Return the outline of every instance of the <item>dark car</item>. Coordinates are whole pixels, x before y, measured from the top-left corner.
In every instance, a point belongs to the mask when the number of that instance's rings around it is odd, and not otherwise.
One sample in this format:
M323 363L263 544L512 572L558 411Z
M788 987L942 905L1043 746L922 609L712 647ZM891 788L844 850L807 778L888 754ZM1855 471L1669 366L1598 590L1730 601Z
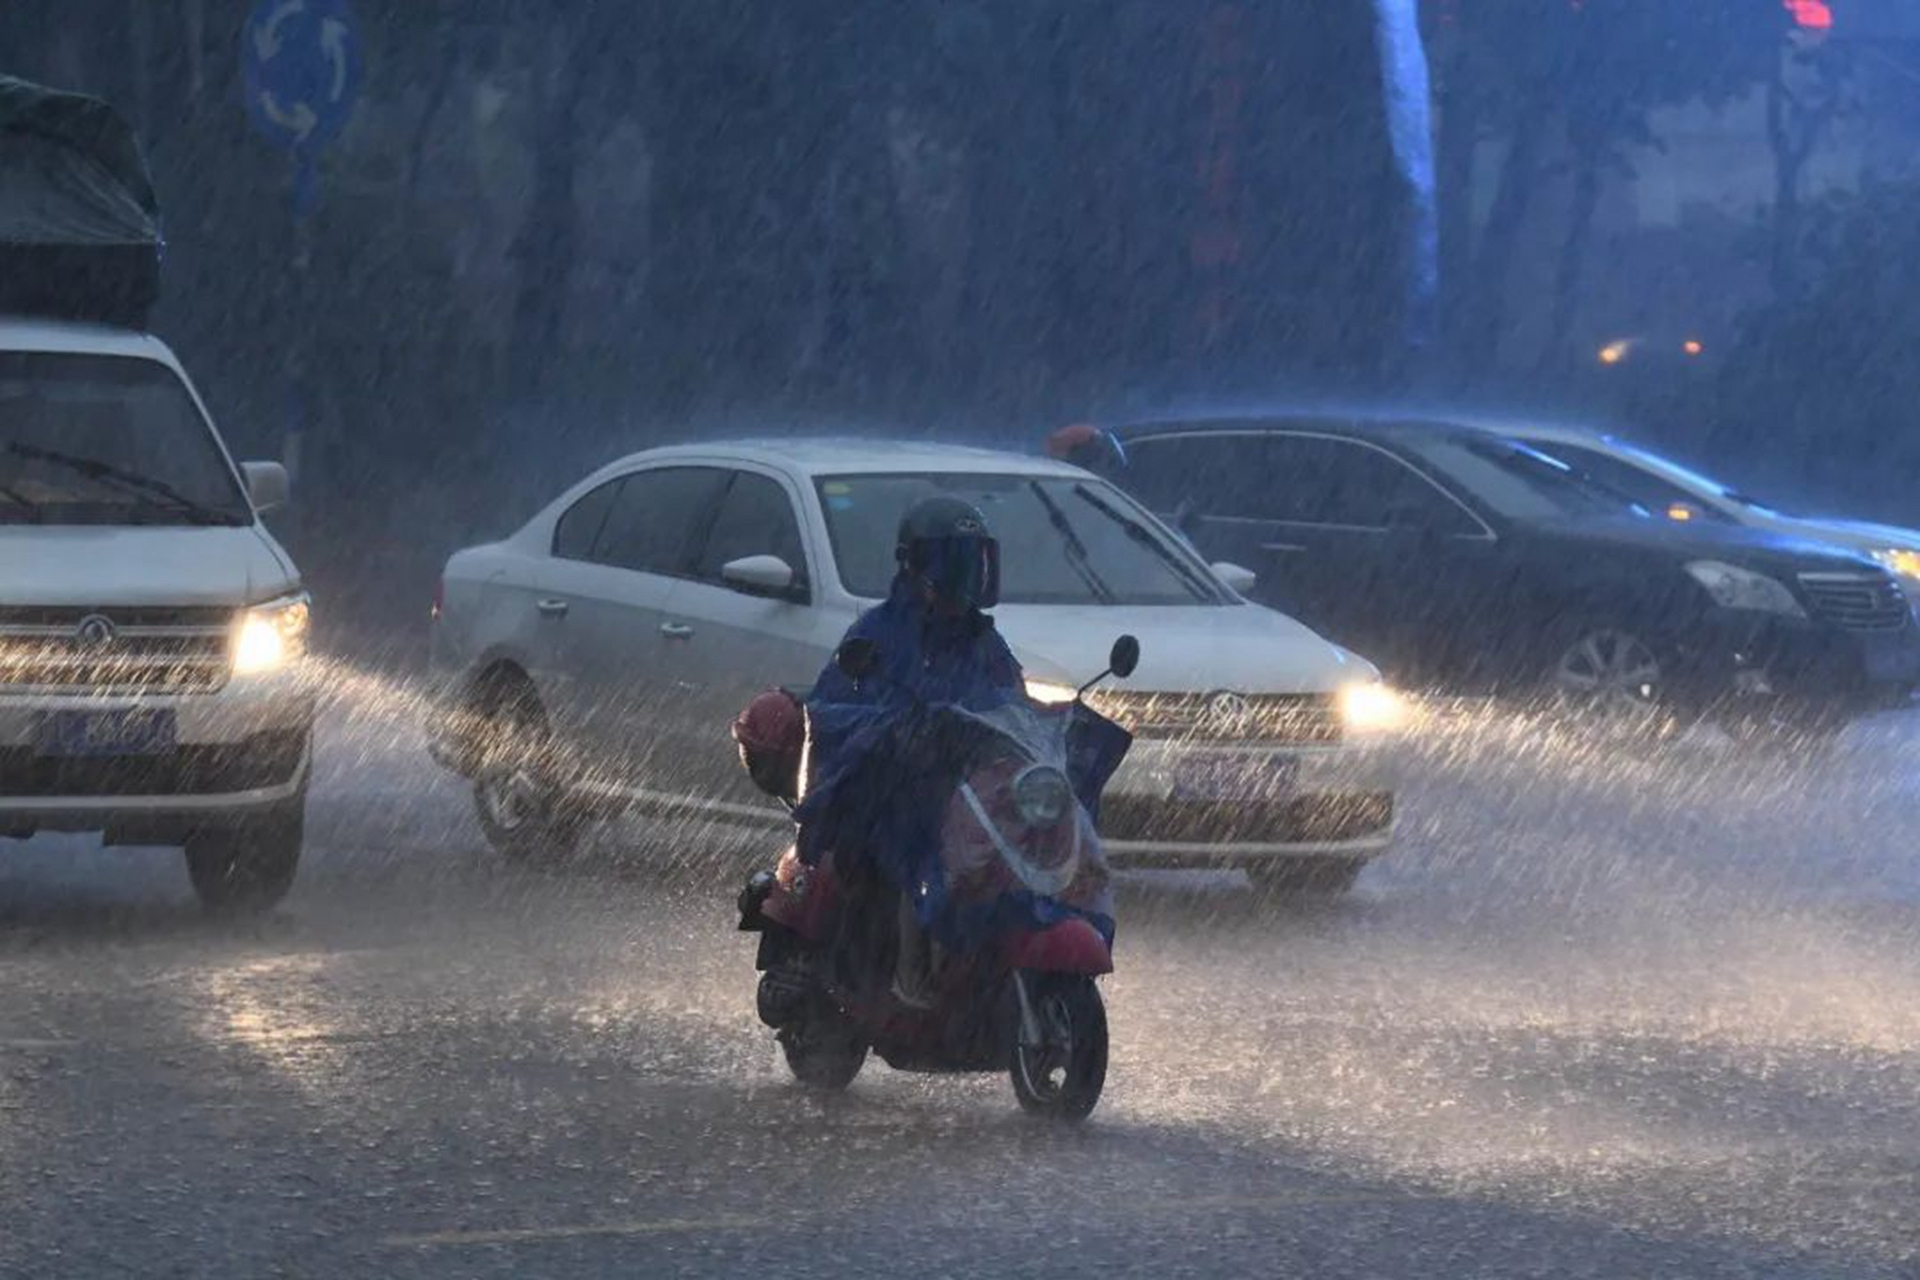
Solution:
M1658 519L1631 498L1539 445L1445 421L1291 416L1156 422L1110 429L1125 462L1108 470L1216 561L1240 565L1258 575L1251 594L1366 656L1405 686L1463 694L1552 694L1590 712L1664 718L1717 712L1723 719L1824 727L1911 698L1920 673L1920 628L1896 579L1867 558L1746 528Z

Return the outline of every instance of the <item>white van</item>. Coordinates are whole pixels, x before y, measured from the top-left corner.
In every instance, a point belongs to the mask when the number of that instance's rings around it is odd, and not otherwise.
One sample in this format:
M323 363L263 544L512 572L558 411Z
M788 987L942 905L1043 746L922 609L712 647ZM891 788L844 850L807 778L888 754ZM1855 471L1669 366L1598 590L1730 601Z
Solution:
M313 713L312 691L302 672L310 608L295 566L258 518L287 497L287 474L275 463L234 464L173 352L152 337L116 328L0 316L0 837L24 839L42 831L99 831L110 844L181 846L200 900L218 910L261 909L279 900L292 883L301 849Z

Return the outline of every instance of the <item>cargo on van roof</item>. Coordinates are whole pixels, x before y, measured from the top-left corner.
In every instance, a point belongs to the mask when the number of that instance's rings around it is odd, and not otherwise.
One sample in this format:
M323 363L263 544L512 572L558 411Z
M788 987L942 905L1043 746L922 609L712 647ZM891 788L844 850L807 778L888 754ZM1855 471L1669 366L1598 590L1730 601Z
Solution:
M56 90L12 77L0 76L0 312L102 322L142 329L157 295L162 236L158 205L148 167L132 128L109 104L95 97Z

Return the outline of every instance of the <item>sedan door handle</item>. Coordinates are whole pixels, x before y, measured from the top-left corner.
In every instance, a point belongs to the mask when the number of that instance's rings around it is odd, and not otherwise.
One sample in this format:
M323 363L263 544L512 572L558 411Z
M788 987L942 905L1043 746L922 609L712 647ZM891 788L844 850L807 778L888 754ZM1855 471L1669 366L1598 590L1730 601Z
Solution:
M1262 543L1260 549L1265 552L1287 554L1301 554L1309 550L1305 545L1279 542Z
M690 639L694 634L694 628L687 624L675 622L665 622L660 627L661 634L667 638L678 640Z
M551 617L563 617L569 612L569 604L565 599L553 598L538 600L536 607L541 615Z

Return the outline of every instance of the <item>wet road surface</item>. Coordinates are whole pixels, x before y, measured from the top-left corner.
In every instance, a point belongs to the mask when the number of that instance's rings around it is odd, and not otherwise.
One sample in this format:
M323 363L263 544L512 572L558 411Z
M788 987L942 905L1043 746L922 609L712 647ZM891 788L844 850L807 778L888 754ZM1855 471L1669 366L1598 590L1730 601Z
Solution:
M1571 752L1522 729L1436 730L1408 769L1401 848L1343 901L1274 909L1252 901L1236 877L1142 876L1123 893L1120 972L1105 983L1116 1044L1106 1100L1083 1130L1039 1128L1019 1115L1004 1077L905 1077L873 1063L846 1097L821 1102L796 1090L752 1010L751 940L731 931L734 874L668 834L622 822L599 831L587 865L562 872L509 872L486 851L460 788L424 763L400 699L329 713L301 883L280 911L248 926L204 922L175 855L58 838L0 848L0 1275L413 1276L797 1275L1920 1276L1920 733L1896 718L1855 731L1822 762L1756 761L1689 743L1650 756Z

